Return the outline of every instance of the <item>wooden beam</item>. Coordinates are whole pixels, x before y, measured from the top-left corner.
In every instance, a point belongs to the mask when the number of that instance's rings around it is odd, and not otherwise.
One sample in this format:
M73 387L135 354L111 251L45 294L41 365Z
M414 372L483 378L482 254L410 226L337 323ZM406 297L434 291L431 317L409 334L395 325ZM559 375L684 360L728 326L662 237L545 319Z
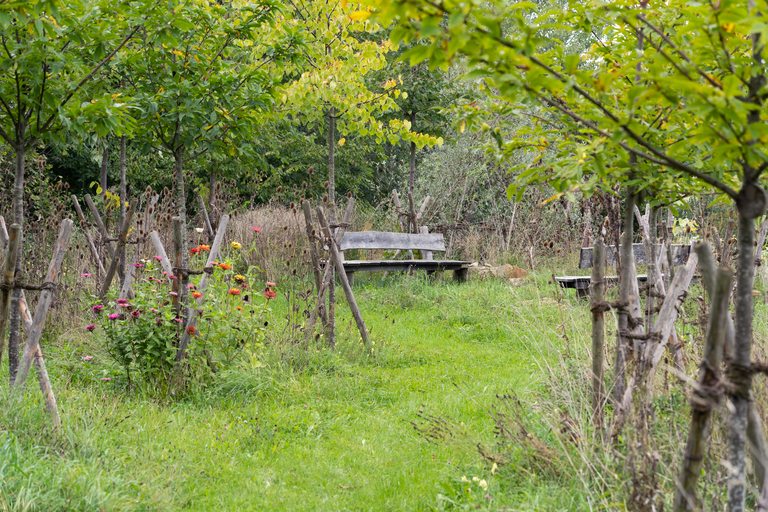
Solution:
M163 269L169 276L172 275L172 267L164 248L160 239L159 235L157 231L152 231L149 236L152 243L158 256L161 258L160 263Z
M207 209L202 195L198 194L198 197L205 226L204 226L207 232L210 240L214 239L215 235L211 224ZM211 191L210 193L212 194L215 192Z
M318 206L316 210L319 222L328 237L332 260L335 265L346 297L354 319L356 323L365 347L370 348L370 340L365 323L347 278L342 259L335 240L327 224L322 207Z
M311 258L315 280L317 293L319 293L322 283L322 279L320 263L315 240L315 235L312 222L311 206L309 200L304 200L302 203L302 207L305 219L305 228L309 245L309 250ZM323 307L320 312L324 323L328 323L327 312Z
M126 275L123 281L120 293L119 298L127 298L131 288L135 276L137 265L141 256L143 248L143 241L146 236L142 237L141 233L137 233L137 241L131 262L126 271ZM145 234L149 229L156 210L155 206L159 199L159 195L154 195L150 200L145 210L144 219L142 226L142 230Z
M82 230L84 237L98 268L100 274L105 275L106 271L104 268L95 245L88 231L88 225L78 200L75 194L72 194L71 196Z
M359 232L350 232L346 234L340 246L340 250L344 251L357 249L368 250L384 249L415 250L423 250L441 252L445 252L445 247L443 235L439 233L429 234L418 234L398 233L371 231L363 231Z
M105 279L99 294L100 301L103 301L108 291L115 274L116 273L122 250L126 242L131 223L137 204L137 200L135 197L131 202L129 208L126 213L126 218L119 237L117 246L109 268L107 271Z
M103 240L103 246L110 261L114 256L114 250L112 244L109 240L109 234L95 205L89 193L84 196L84 198L86 203L95 221ZM118 268L118 275L121 281L124 279L122 268Z
M223 215L220 220L216 236L210 250L206 263L205 268L212 268L213 262L217 260L219 250L223 241L229 219L229 215ZM183 359L190 337L190 331L194 331L197 323L198 315L192 314L188 310L187 315L187 322L175 357L176 365L176 369L178 372L178 363ZM209 273L203 273L199 284L195 290L202 295L197 300L195 309L203 304L205 300L205 293L209 277Z
M15 390L23 390L34 357L39 348L39 340L43 330L45 321L53 296L53 289L46 288L41 291L30 331L27 334L27 340L18 370L14 386ZM65 255L73 224L72 220L66 218L62 223L58 239L53 249L53 255L48 268L45 279L45 283L55 283L59 275L60 269Z

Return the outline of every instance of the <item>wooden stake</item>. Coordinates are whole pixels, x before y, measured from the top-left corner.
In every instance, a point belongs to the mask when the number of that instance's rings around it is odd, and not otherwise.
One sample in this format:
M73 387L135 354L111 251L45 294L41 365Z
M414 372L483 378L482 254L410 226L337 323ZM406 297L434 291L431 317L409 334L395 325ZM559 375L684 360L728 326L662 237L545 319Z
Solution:
M198 316L191 309L187 313L188 318L185 329L181 338L175 359L177 371L178 369L178 363L183 359L190 336L190 331L194 331L197 323ZM213 262L217 260L219 250L223 240L229 219L229 215L222 215L220 221L216 236L210 250L205 267L212 268ZM196 289L196 291L202 294L197 300L196 307L200 307L204 303L207 284L209 277L209 273L203 273L201 280Z
M80 205L75 194L71 196L79 220L81 225L83 234L87 244L91 251L93 257L99 270L100 274L107 274L102 263L95 245L88 231L88 225L84 216Z
M311 206L309 200L304 200L302 204L305 220L305 225L309 246L309 250L312 262L317 292L319 293L322 285L322 279L319 258L313 232L312 221ZM327 312L325 308L321 308L321 313L324 325L328 322Z
M316 305L308 320L307 326L305 330L305 335L304 342L307 344L314 331L314 327L318 313L322 304L324 304L326 290L328 290L333 273L334 265L329 261L325 268L322 284L318 292ZM349 223L355 202L355 198L350 198L342 222L345 225ZM345 230L345 227L338 227L335 237L337 245L341 244Z
M106 250L107 256L110 260L114 257L114 250L111 242L108 242L109 234L95 205L89 193L84 196L84 199L95 221L103 240L103 246ZM118 275L121 281L124 279L122 269L118 268Z
M106 276L99 295L100 300L103 301L108 291L115 274L116 273L122 250L126 243L133 215L136 209L137 204L137 200L135 197L131 202L127 212L125 221L122 227L117 246L109 268L107 271Z
M674 501L674 512L680 512L697 510L696 499L696 488L702 465L707 441L709 423L712 409L715 404L705 390L718 385L720 381L720 369L727 330L726 326L729 313L730 294L733 278L733 272L721 267L717 272L715 288L711 294L709 323L702 356L703 360L699 376L698 385L691 394L692 412L690 428L681 471L680 479Z
M205 225L210 240L214 239L214 233L205 203L203 196L198 194L198 197ZM211 189L210 194L215 193Z
M322 207L318 206L316 211L320 225L325 231L329 239L329 247L333 262L339 275L340 281L359 331L365 346L370 349L370 340L363 318L352 291L346 276L343 265L343 260L340 254L334 238L327 224Z
M49 307L53 297L53 289L42 289L31 328L27 335L27 340L14 384L15 389L23 390L34 357L39 348L39 341ZM66 218L62 223L58 239L54 247L53 254L45 279L45 283L54 283L58 277L61 265L63 261L73 224L72 220Z
M603 410L605 399L605 389L603 376L604 356L604 311L597 309L592 311L592 370L593 392L592 396L593 418L593 423L598 431L602 431L604 427ZM605 286L604 280L605 266L605 249L603 240L600 236L594 244L593 255L593 263L591 281L591 299L593 307L604 302Z
M2 283L7 286L12 286L15 281L15 269L21 236L21 226L14 224L11 227L10 237L5 237L8 241L8 249L5 254L5 259L3 268ZM0 292L0 362L5 348L5 340L10 314L11 299L12 289L2 289ZM0 227L0 231L6 232L4 224Z
M164 270L169 276L173 274L172 267L161 241L159 235L157 231L152 231L149 236L152 243L158 256L161 258L160 263Z
M176 268L183 268L183 243L181 225L181 217L173 217L172 221L174 242L173 265ZM183 293L181 280L181 275L175 275L172 284L172 291L176 293L172 298L173 307L176 312L177 317L181 316L182 293Z
M123 281L119 298L127 298L134 280L137 265L141 256L143 248L143 238L140 233L137 233L137 240L136 247L133 254L130 266L128 266L125 277ZM149 229L156 209L155 206L159 199L159 195L154 195L150 200L144 214L144 222L141 229L146 233Z

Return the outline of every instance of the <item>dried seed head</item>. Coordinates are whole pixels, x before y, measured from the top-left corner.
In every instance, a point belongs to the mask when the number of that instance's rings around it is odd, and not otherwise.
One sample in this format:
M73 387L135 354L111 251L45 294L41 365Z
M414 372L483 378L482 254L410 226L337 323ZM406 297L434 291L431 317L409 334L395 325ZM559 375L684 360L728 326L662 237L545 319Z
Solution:
M549 247L551 250L554 246L554 243L555 242L551 241L549 243Z
M286 231L288 230L288 226L286 225L287 226L283 226L283 230Z
M313 175L314 174L314 170L313 166L310 166L308 170L308 174L311 175Z
M300 198L300 201L303 203L305 200L305 196L303 193Z
M56 187L56 190L60 192L61 191L62 191L63 184L60 182L59 182Z
M292 201L290 204L290 208L293 209L295 209L296 205L296 203Z
M303 181L301 186L304 191L307 187L308 186L306 181Z
M324 189L325 188L328 188L329 184L329 181L324 181L322 185Z
M323 203L327 203L328 201L328 194L324 194L323 199Z
M348 198L352 198L352 192L350 191L348 191L347 196Z
M145 192L148 197L150 195L152 190L151 188L152 187L148 185L146 188Z
M154 209L153 205L152 207L151 205L149 209L148 208L148 213L151 214L153 213Z
M278 186L276 190L278 192L276 193L281 193L283 188L282 186Z
M163 188L163 194L167 195L171 193L170 192L167 186Z

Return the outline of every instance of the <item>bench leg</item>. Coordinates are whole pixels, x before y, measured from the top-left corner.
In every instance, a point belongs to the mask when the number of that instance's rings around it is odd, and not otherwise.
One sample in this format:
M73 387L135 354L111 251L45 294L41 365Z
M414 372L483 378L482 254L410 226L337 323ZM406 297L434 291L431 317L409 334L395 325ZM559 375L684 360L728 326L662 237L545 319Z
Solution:
M345 273L350 286L350 287L354 285L354 276L355 272L353 271L346 271Z
M462 283L466 281L467 280L468 272L468 268L460 268L462 269L458 269L454 270L454 277L455 281Z

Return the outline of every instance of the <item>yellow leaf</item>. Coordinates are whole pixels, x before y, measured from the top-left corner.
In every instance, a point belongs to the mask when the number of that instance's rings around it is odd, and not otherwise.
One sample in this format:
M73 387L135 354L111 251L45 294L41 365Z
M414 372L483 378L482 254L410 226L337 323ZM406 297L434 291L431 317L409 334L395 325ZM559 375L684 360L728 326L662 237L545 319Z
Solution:
M344 145L346 141L345 138L341 138L338 142L339 147Z
M555 200L558 199L564 195L564 193L557 193L548 199L539 204L542 205L543 205Z
M460 133L464 133L466 129L466 121L464 120L462 120L459 128Z
M345 8L346 8L347 4L348 4L348 0L342 0L342 7Z
M118 93L111 95L111 98L114 99L122 95L122 93Z
M735 28L735 23L734 23L730 22L732 23L724 23L722 26L723 30L724 30L729 33L733 33Z
M362 20L366 19L372 15L372 12L368 11L359 11L352 13L349 15L350 19L355 20Z

